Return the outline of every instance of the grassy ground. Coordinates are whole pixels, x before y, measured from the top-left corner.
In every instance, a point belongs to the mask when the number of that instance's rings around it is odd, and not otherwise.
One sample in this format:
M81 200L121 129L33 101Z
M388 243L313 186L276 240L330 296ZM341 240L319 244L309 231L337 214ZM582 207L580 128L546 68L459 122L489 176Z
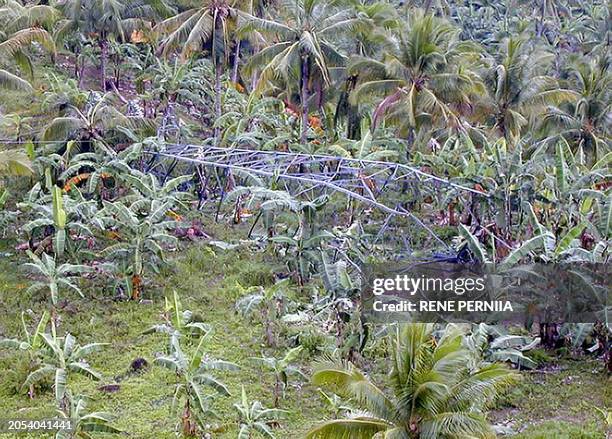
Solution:
M163 335L141 335L142 331L160 320L164 294L176 290L181 296L184 307L198 313L215 328L215 334L207 347L207 353L213 357L238 363L242 368L240 372L220 374L232 393L232 398L217 398L216 409L222 419L210 422L214 438L235 438L237 434L236 415L231 405L239 399L241 385L245 386L251 399L258 399L268 406L272 403L273 377L248 359L263 353L281 355L285 349L273 352L263 346L261 326L236 314L233 309L234 303L241 293L241 287L271 284L278 263L265 253L251 253L241 249L226 251L203 244L193 244L174 256L173 268L166 271L149 290L147 303L116 302L94 290L88 291L88 299L73 300L62 312L61 329L74 334L81 343L106 342L112 344L91 358L92 366L104 374L103 382L97 383L78 378L69 383L71 388L92 397L92 408L116 414L115 424L134 439L173 438L179 416L170 414L174 375L154 365L141 375L127 375L131 361L141 356L151 364L155 354L165 350L167 342ZM495 423L505 423L520 433L520 439L558 438L605 438L602 421L593 407L611 406L610 386L598 363L562 361L559 368L549 373L525 374L523 382L504 401L492 417ZM0 337L20 335L19 314L30 307L38 316L45 307L44 302L25 293L29 281L19 265L24 259L10 255L12 246L5 243L0 248ZM49 391L33 400L12 390L24 377L18 354L6 350L0 355L0 401L0 409L4 417L46 418L53 413L53 400ZM330 416L315 388L305 381L294 381L281 405L288 413L277 432L279 438L299 438L317 421ZM111 393L99 391L100 385L119 383L118 391ZM312 358L302 358L302 370L308 375ZM42 434L20 436L0 434L0 438L18 437L45 438ZM375 379L379 383L383 376L376 372Z
M78 378L70 383L75 393L81 392L95 398L92 407L117 414L116 426L130 433L132 438L171 438L178 418L170 413L174 379L173 374L154 365L146 373L124 377L135 358L143 357L151 364L155 354L165 350L168 340L162 335L141 335L142 330L160 321L164 293L175 290L181 295L184 308L199 314L214 327L214 335L207 347L207 353L216 358L235 362L241 366L241 372L220 374L232 393L232 398L218 398L216 409L222 419L211 422L219 438L235 437L237 432L236 417L232 404L239 399L241 385L245 385L250 399L258 399L268 406L272 403L273 377L249 359L266 353L281 355L285 351L272 352L262 344L260 325L234 313L233 306L243 287L270 283L274 265L263 261L264 255L255 256L237 251L225 252L206 245L196 245L181 254L171 272L160 278L151 303L116 302L100 297L95 300L72 300L69 308L62 312L62 329L71 332L81 343L106 342L112 345L91 358L92 366L104 374L104 382L98 383ZM20 334L19 317L21 311L29 307L38 315L45 309L42 303L34 305L31 298L24 294L26 278L15 267L16 259L4 257L0 263L0 336L16 336ZM300 436L317 420L327 416L315 388L296 380L288 390L281 407L289 411L278 430L280 438ZM30 418L43 417L52 414L53 401L49 393L30 401L25 395L15 395L12 389L24 375L6 373L0 379L0 408L3 413L15 413ZM0 370L13 370L18 356L11 352L3 352L0 356ZM97 387L119 381L120 390L113 393L100 392Z
M492 414L492 418L495 422L510 426L513 430L522 432L515 437L522 439L542 439L546 438L573 439L596 439L606 437L602 418L596 408L610 407L612 399L612 387L603 370L601 362L583 359L579 361L566 359L556 361L555 364L533 373L523 373L523 382L501 401L501 408Z

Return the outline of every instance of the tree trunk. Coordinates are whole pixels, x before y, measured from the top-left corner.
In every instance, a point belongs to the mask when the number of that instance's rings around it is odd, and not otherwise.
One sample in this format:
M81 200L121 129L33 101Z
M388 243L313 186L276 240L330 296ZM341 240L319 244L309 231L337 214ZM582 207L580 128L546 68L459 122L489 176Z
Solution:
M181 418L182 428L182 432L184 437L194 437L197 432L197 428L195 424L192 419L192 411L191 411L189 399L187 399L184 408Z
M277 375L276 379L273 393L274 395L274 407L277 408L279 407L281 388L281 383L279 378Z
M265 334L266 344L270 347L276 347L275 339L274 335L272 322L271 320L270 311L267 305L262 308L264 325L265 329Z
M219 119L222 115L221 102L221 82L222 66L221 62L217 61L215 65L215 100L214 104L215 114L215 121ZM217 146L219 145L220 137L220 127L214 127L214 145Z
M546 11L546 0L542 0L542 2L539 21L536 21L536 35L539 39L543 34L544 28L544 22Z
M309 61L307 57L302 57L301 64L301 97L300 97L302 109L302 123L301 130L300 143L306 144L307 140L308 122L308 93L309 71Z
M107 92L106 85L106 68L108 56L108 45L105 39L100 41L101 56L100 60L101 64L100 68L101 82L101 87L103 92Z
M256 71L254 71L251 77L251 91L255 90L258 84L259 79L258 72Z
M73 73L77 81L79 78L79 55L75 50L74 64L74 68Z
M560 338L558 328L558 324L554 323L540 323L540 337L542 346L547 349L554 349L560 347Z
M83 88L84 73L85 65L85 59L82 59L79 66L78 77L78 88L81 89Z
M233 64L232 79L233 84L237 84L238 79L238 75L240 56L240 40L238 39L235 43L235 48Z

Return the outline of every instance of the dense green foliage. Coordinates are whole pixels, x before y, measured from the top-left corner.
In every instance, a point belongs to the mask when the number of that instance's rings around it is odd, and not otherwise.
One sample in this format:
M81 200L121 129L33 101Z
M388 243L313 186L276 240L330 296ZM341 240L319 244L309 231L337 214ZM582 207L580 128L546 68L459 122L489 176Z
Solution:
M453 258L496 265L503 272L525 261L609 264L612 228L611 141L610 6L599 0L410 1L306 0L269 2L165 0L0 0L0 349L0 367L11 371L0 378L0 407L5 411L73 419L74 432L57 432L55 438L87 438L125 433L138 438L194 437L431 438L494 437L497 433L531 437L600 437L610 425L610 394L602 394L612 367L608 314L595 324L558 325L555 321L535 334L533 326L503 328L484 325L373 325L362 317L359 296L362 264L426 254L442 242ZM470 193L448 192L429 187L395 194L416 222L403 217L392 223L357 197L290 191L276 176L266 181L246 172L156 160L169 143L326 155L329 163L340 157L403 163L487 195L484 202ZM581 422L582 428L563 424L551 432L542 419ZM542 372L544 383L512 369ZM571 360L575 375L554 368ZM559 383L569 386L567 394L548 388ZM363 174L365 188L376 184Z

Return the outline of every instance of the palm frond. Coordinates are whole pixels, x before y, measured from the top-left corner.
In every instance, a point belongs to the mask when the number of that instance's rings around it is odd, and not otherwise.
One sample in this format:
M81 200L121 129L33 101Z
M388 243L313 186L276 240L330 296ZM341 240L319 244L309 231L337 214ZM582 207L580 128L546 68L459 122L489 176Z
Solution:
M0 89L31 92L33 89L29 82L5 70L0 69Z

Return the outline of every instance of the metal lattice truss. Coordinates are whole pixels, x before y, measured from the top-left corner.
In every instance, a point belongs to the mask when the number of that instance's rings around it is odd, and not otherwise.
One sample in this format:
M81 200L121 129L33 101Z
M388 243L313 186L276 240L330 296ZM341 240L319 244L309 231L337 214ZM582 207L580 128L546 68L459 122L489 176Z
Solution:
M398 163L355 159L336 156L317 155L272 151L265 151L197 145L166 144L161 151L148 151L160 159L164 158L197 166L223 169L237 179L241 176L256 176L261 179L273 179L283 184L286 190L294 196L320 195L322 193L340 193L371 206L387 214L389 218L396 216L411 218L438 239L422 221L410 212L411 201L429 194L443 194L451 196L468 195L472 197L487 197L482 192L443 179L406 165Z

